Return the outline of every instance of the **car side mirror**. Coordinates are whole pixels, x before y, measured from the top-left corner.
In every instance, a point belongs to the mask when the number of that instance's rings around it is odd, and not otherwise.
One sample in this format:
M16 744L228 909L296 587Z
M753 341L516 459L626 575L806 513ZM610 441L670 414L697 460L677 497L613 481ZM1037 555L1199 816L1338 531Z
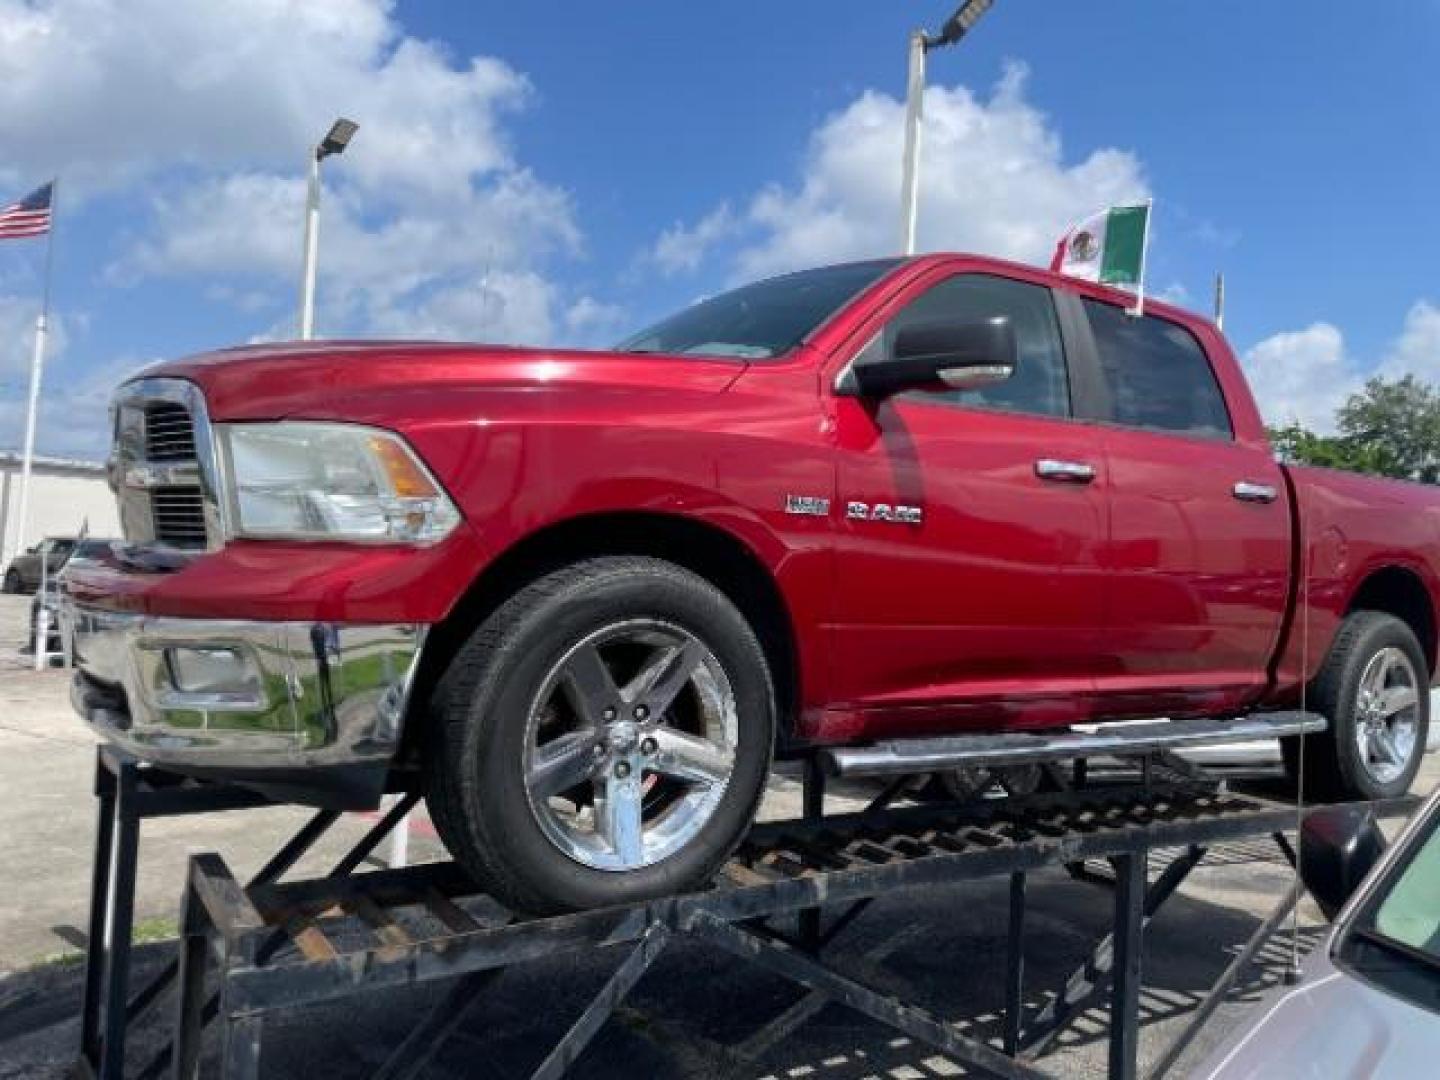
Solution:
M1302 880L1328 920L1333 919L1378 862L1386 847L1386 842L1373 811L1365 806L1336 805L1312 811L1306 816L1301 830L1299 857Z
M882 399L907 390L974 390L1009 379L1017 368L1018 354L1014 332L1008 318L999 317L973 322L933 321L900 328L886 358L853 366L854 390L863 398Z

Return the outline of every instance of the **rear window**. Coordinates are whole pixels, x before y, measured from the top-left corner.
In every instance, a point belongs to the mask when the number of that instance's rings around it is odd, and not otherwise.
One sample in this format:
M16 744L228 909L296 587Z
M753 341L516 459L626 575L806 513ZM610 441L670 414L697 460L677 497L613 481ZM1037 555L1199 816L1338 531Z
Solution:
M1225 402L1208 359L1194 336L1180 325L1154 316L1134 317L1117 306L1087 299L1083 301L1096 342L1101 369L1110 391L1116 423L1137 428L1212 438L1233 438L1233 430Z

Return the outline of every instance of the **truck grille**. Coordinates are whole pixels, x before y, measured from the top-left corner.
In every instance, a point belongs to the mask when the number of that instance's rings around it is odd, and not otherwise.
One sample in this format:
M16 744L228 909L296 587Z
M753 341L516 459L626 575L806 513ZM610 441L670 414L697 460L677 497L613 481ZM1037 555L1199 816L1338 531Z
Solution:
M208 536L203 496L200 487L175 487L152 490L151 497L155 540L169 546L185 549L202 549L206 547Z
M196 458L193 421L187 408L178 402L159 401L146 404L144 410L145 459L151 462L166 462L192 460Z
M205 550L220 541L218 489L209 424L204 400L197 387L181 379L140 379L121 387L115 403L115 443L112 474L115 481L123 530L127 540L185 550Z

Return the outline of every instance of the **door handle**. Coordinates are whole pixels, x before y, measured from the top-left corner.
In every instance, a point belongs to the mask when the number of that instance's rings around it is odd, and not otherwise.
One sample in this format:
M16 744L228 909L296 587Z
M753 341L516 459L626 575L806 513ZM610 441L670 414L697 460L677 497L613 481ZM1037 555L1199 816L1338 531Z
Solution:
M1093 481L1096 475L1094 467L1086 463L1051 459L1039 459L1034 464L1035 475L1041 479L1064 483L1087 484Z
M1246 481L1239 481L1233 486L1232 493L1233 497L1240 501L1265 504L1273 503L1277 497L1277 491L1274 486Z

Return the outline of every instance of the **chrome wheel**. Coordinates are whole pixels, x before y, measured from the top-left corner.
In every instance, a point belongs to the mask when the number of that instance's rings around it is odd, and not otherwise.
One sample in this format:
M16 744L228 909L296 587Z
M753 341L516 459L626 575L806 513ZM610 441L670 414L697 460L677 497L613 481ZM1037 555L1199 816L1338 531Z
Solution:
M548 672L529 708L523 766L528 803L546 837L571 859L595 870L628 871L656 863L684 847L716 812L734 767L739 728L734 690L717 657L698 637L675 625L654 619L631 619L604 627L572 647Z
M1410 658L1399 648L1387 647L1374 654L1360 677L1354 716L1354 732L1360 761L1372 778L1381 784L1393 781L1405 771L1413 755L1418 734L1421 684Z

